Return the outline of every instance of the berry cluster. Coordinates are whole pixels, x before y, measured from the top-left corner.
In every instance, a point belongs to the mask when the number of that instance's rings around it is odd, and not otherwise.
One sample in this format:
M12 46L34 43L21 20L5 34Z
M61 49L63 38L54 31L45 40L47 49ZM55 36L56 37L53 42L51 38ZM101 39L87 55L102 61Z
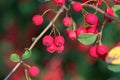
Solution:
M90 47L89 54L91 57L98 58L100 56L101 57L107 54L108 53L108 49L106 45L100 45L96 46L98 45L94 45Z
M54 3L58 8L61 7L59 11L58 12L51 9L54 12L57 12L56 16L51 21L49 24L37 38L32 44L28 50L22 55L22 59L20 60L19 56L17 54L13 54L11 60L14 62L23 63L23 60L27 59L30 57L32 48L33 48L36 43L44 34L49 28L53 28L52 29L49 35L45 35L42 40L43 45L46 47L46 51L50 53L59 53L63 52L64 48L65 40L63 36L62 35L61 36L59 31L55 25L55 21L64 10L66 11L66 16L64 17L62 21L63 25L67 28L66 31L67 29L68 38L72 40L76 40L80 41L78 39L81 38L81 34L82 35L82 39L83 40L79 42L84 44L91 45L90 49L89 50L89 55L92 57L97 58L99 57L105 60L106 56L108 53L108 48L107 46L103 44L101 40L104 27L105 23L108 22L112 22L112 20L118 21L117 20L114 16L114 12L113 8L106 3L106 1L100 0L81 0L82 2L71 0L54 0ZM72 18L72 16L67 16L71 13L68 11L72 8L73 13L74 12L77 13L81 12L83 17L83 25L81 22L81 24L78 28L76 24L76 23ZM57 72L55 68L47 77L47 79L46 78L42 80L63 80L62 79L60 73L62 74L62 70L60 69L57 70ZM32 20L35 25L38 26L42 25L44 21L44 20L43 16L49 11L51 10L49 9L50 10L46 10L42 15L37 14L33 16ZM37 66L31 66L33 67L29 67L29 71L28 72L31 77L34 77L38 75L40 71ZM99 12L103 14L104 18L104 22L103 22L101 27L100 28L100 23L98 18L96 14L98 12ZM89 7L95 9L96 11L95 13L89 12L83 7ZM106 10L104 11L98 7L105 3L106 7ZM120 5L120 0L114 0L115 3ZM58 77L53 79L53 77L51 74L55 74L53 75ZM120 42L116 44L118 45L116 46L120 46ZM85 43L86 42L82 42L85 40L87 42ZM89 41L90 41L92 42L88 44ZM12 74L10 73L8 76L9 76ZM50 74L52 77L49 77ZM15 68L17 69L16 66ZM120 22L119 20L118 22ZM91 41L92 39L93 41ZM14 57L15 55L15 59ZM6 78L5 80L7 80ZM92 35L92 38L91 37Z
M43 45L46 46L46 51L50 53L54 53L56 50L57 53L61 53L64 49L64 45L65 41L63 36L56 36L55 38L51 37L53 36L48 35L44 36L44 38L42 40Z

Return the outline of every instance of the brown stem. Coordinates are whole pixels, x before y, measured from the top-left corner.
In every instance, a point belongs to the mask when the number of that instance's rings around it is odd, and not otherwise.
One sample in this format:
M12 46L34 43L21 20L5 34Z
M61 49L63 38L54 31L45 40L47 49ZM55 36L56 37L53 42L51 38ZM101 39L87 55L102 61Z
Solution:
M45 33L54 23L59 16L63 11L65 8L65 6L62 6L54 18L48 25L38 36L34 42L33 42L29 48L29 50L33 50L32 49L38 41Z
M7 78L6 76L4 80L8 80L8 79L17 69L21 64L22 62L21 60L20 62L16 64L16 65L7 76Z
M63 11L65 8L64 4L59 10L55 17L53 19L48 25L38 36L35 40L31 45L29 48L29 50L32 50L35 45L38 41L45 33L54 23L59 16ZM7 78L6 76L4 80L8 80L8 79L17 69L20 65L21 65L22 61L18 63L7 76Z
M101 45L102 45L102 35L104 27L107 21L105 20L102 25L100 31L98 35L98 40L97 38L96 44Z
M88 4L84 4L81 6L85 7L89 7L92 8L96 10L102 14L106 16L119 23L120 23L120 20L107 14L106 12L96 6Z

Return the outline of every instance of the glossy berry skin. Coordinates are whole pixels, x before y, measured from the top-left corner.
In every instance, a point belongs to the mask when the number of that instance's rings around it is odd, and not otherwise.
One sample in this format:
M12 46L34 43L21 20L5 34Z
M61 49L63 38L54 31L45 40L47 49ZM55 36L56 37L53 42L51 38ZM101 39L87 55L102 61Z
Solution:
M120 46L120 42L119 43L118 41L117 46Z
M82 0L82 2L85 2L89 0L87 0Z
M77 28L76 33L78 37L80 34L87 33L87 32L86 28L85 28L81 26Z
M77 38L76 33L74 30L69 30L67 31L68 37L69 39L73 40Z
M64 5L65 4L65 0L54 0L54 4L57 5Z
M119 5L120 5L120 0L114 0L115 3Z
M70 26L71 26L73 22L71 18L69 17L65 17L62 22L64 26L67 26L65 27Z
M56 50L56 45L54 43L50 45L51 46L46 47L46 51L50 53L54 53Z
M108 49L106 45L100 45L97 47L97 51L99 55L104 55L108 53Z
M98 20L98 17L94 14L90 13L86 15L85 19L88 24L93 25L97 24Z
M56 52L58 53L62 53L64 49L64 48L63 44L62 46L56 48Z
M96 27L90 27L88 28L87 29L87 33L90 33L97 34L98 31Z
M89 54L91 57L98 58L99 56L97 53L97 46L95 45L93 46L91 46L89 50Z
M109 7L106 9L106 13L112 17L114 16L114 11L112 7ZM103 17L108 21L106 22L111 22L112 20L112 19L106 16Z
M42 24L44 20L42 16L40 15L34 15L32 19L33 23L37 26L38 26Z
M64 45L65 41L63 36L56 36L54 40L54 42L56 46L60 46Z
M76 12L78 12L82 10L82 6L80 2L74 2L72 5L73 10Z
M43 37L42 42L44 46L51 46L49 45L53 44L54 40L52 36L48 35L47 35Z
M102 5L102 0L98 0L96 4L98 6Z
M33 77L37 76L39 73L40 72L38 67L36 66L32 66L28 71L30 76Z

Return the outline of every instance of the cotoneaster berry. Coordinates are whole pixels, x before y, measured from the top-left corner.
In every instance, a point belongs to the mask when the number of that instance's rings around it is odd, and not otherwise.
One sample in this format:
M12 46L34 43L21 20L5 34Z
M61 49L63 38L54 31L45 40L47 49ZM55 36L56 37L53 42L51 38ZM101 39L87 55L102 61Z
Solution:
M114 11L112 7L109 7L106 9L106 13L112 17L114 16ZM103 17L108 21L106 22L111 22L112 20L112 19L106 16Z
M102 5L102 0L97 0L96 6L97 5L98 6Z
M38 26L42 24L44 20L42 16L40 15L34 15L32 19L33 23L37 26Z
M54 42L56 46L60 46L64 45L64 43L65 41L63 36L56 36L54 40Z
M89 0L87 0L82 0L82 2L85 2Z
M120 42L119 43L118 41L117 46L120 46Z
M87 33L86 28L85 28L81 26L77 28L76 33L78 37L80 34Z
M95 46L91 46L89 50L89 54L91 57L98 58L99 56L97 53L97 45L93 45Z
M40 72L38 67L36 66L32 66L28 71L30 76L33 77L37 76L39 73Z
M97 47L97 51L99 55L104 55L108 53L108 49L106 45L100 45Z
M78 12L82 10L82 6L80 2L74 2L72 5L73 10L76 12Z
M52 36L48 35L47 35L43 37L42 42L44 46L51 46L49 45L53 44L54 40Z
M54 43L50 45L51 46L46 47L46 51L50 53L54 53L56 50L56 45Z
M62 22L64 26L71 26L73 22L71 18L69 17L65 17Z
M64 5L65 4L65 0L54 0L54 4L57 5Z
M120 0L114 0L115 3L119 5L120 5Z
M63 52L64 48L64 46L59 46L61 47L56 47L56 52L59 53Z
M94 14L90 13L86 15L85 19L88 24L93 25L97 24L98 20L98 17Z
M74 30L69 30L67 31L68 37L69 39L73 40L77 38L76 33Z
M88 28L87 29L87 33L90 33L97 34L98 31L96 27L90 27Z

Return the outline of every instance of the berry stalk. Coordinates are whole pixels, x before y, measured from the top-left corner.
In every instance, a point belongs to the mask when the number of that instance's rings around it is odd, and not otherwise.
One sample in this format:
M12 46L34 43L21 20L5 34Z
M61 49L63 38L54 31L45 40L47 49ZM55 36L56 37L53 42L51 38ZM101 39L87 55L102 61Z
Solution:
M81 6L88 7L92 8L96 10L102 14L106 16L119 23L120 23L120 20L107 14L106 12L99 8L93 5L86 4L82 4L83 5Z
M65 8L64 4L59 10L55 17L53 19L48 25L38 36L34 41L29 48L29 50L32 50L35 45L38 41L45 33L54 23L57 19L61 13L62 13ZM17 69L21 64L22 63L24 63L22 61L16 64L16 65L12 70L7 76L7 78L6 76L4 80L8 80L8 79Z

